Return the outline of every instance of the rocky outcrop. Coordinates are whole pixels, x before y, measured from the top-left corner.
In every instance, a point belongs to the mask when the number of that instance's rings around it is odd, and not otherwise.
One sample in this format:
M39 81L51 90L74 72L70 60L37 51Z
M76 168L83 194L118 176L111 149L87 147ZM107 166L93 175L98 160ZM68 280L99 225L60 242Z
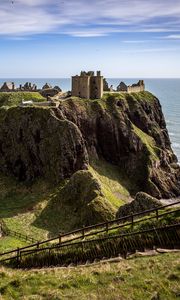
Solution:
M44 89L39 92L42 96L46 98L46 97L50 96L48 97L53 97L59 93L60 92L58 88L54 87L56 88L48 88Z
M107 91L105 92L110 91L110 89L107 81L104 77L103 82L103 91Z
M57 118L53 109L49 109L30 107L25 108L19 107L12 108L7 111L1 112L0 118L1 122L0 131L0 170L6 174L12 174L20 180L30 181L41 176L53 182L59 182L61 179L69 177L75 172L80 169L84 169L88 162L88 158L84 140L78 127L70 121L62 119L60 116Z
M1 108L0 115L0 170L7 174L12 174L21 180L32 180L40 176L59 182L61 179L70 177L76 171L85 168L89 158L102 159L114 165L118 166L122 173L127 176L132 183L132 192L144 191L157 198L167 198L176 196L180 194L179 177L180 173L177 159L172 150L160 103L156 97L147 92L134 94L105 94L103 100L85 100L73 97L61 101L58 108L46 108L28 107L24 108L16 107L6 110Z
M164 197L165 198L176 196L180 193L179 178L179 167L177 164L177 159L172 150L161 107L158 99L148 92L143 92L132 95L126 94L116 94L108 95L103 101L84 101L69 99L61 103L60 108L65 118L76 124L82 133L83 137L86 142L88 152L91 157L102 158L111 163L119 166L124 173L127 174L132 181L137 187L136 191L144 191L158 198Z
M119 218L130 215L135 213L139 213L144 211L160 207L162 206L161 202L157 199L143 192L139 192L138 194L137 192L135 199L130 203L124 205L120 207L116 215L117 218Z
M116 210L110 202L108 201L103 192L100 183L93 176L90 171L79 171L73 174L69 181L65 184L61 190L54 196L52 200L37 219L34 224L39 227L45 228L54 234L61 232L68 231L85 226L102 222L115 218L115 214Z

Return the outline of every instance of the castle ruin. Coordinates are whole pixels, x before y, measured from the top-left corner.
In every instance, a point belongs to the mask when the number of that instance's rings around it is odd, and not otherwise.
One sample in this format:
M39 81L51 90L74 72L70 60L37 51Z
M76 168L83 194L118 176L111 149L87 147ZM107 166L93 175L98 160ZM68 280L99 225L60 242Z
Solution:
M103 76L101 76L101 72L99 71L98 70L96 76L95 73L92 71L87 72L81 71L80 76L77 75L72 77L72 96L76 96L81 98L90 99L98 99L102 98L103 94Z
M120 83L117 88L117 91L120 92L132 93L135 92L135 93L144 91L145 89L145 85L143 80L139 80L138 83L130 85L127 86L124 82L120 82Z
M61 92L62 92L61 88L58 86L52 87L50 84L46 83L42 88L41 90L39 87L38 89L36 84L32 84L31 82L26 82L24 85L20 84L19 87L16 87L14 83L15 82L4 82L2 86L0 86L0 92L38 92L44 97L48 97L48 96L52 97L56 95Z

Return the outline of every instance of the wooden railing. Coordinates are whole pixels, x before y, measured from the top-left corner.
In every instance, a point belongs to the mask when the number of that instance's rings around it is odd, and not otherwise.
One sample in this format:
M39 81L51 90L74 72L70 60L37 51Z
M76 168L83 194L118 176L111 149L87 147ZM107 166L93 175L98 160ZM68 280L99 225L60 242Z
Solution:
M110 221L97 224L81 228L67 233L61 234L53 238L38 242L32 244L27 246L15 249L2 253L0 253L0 257L6 256L6 258L0 260L2 262L10 260L16 258L18 261L20 257L26 253L31 253L43 251L46 249L53 249L53 247L66 246L69 244L73 244L79 240L83 240L86 238L90 239L90 237L97 236L102 233L108 233L114 230L130 226L133 228L136 224L141 223L147 220L157 219L156 220L161 218L166 215L169 215L176 212L180 211L179 207L174 207L179 204L180 204L180 201L173 203L148 210L133 214L123 217ZM173 206L175 209L163 212L160 211ZM146 216L153 213L156 214L146 217Z
M112 257L116 257L120 255L126 259L128 252L133 254L136 250L145 251L145 249L168 248L173 248L180 249L180 223L173 223L175 224L153 227L148 229L129 232L112 235L107 235L93 239L73 242L62 244L55 244L51 247L45 247L40 249L26 250L18 251L17 255L11 258L13 260L11 265L15 267L26 268L37 268L61 265L67 266L73 263L80 263L93 262L95 258L96 260L105 257L107 258Z
M8 227L4 221L5 220L0 220L0 224L2 233L5 235L7 235L15 237L23 241L31 243L37 243L38 241L32 237L10 229Z

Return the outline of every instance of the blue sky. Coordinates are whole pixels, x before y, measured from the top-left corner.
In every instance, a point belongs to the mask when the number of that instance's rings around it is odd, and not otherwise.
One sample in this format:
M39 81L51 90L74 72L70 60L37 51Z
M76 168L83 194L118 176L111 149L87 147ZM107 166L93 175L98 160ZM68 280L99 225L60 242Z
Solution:
M6 0L0 0L0 55L1 61L0 78L35 77L68 77L83 70L101 70L106 77L133 77L142 78L165 77L169 78L180 77L180 0L90 0Z

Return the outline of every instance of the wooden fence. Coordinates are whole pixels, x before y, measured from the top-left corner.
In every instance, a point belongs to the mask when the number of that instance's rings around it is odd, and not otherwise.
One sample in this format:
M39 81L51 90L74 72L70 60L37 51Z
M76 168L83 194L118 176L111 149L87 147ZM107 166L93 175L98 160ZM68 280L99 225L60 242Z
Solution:
M51 247L47 247L31 250L24 250L19 252L19 256L14 257L13 265L16 267L27 268L37 267L62 266L62 265L67 266L72 263L74 264L90 262L99 259L112 257L116 257L120 255L125 258L127 257L128 253L133 253L137 250L143 251L146 249L153 249L157 247L166 248L180 248L180 223L176 224L172 224L167 226L162 226L149 229L136 231L122 234L110 235L88 240L72 242L63 244L57 244Z
M9 229L4 221L5 220L0 220L0 224L1 230L4 235L7 235L15 237L23 241L30 243L37 243L38 241L32 237L25 235L19 232L17 232L13 230Z
M37 242L27 246L2 253L0 253L1 258L0 263L12 260L16 260L16 262L20 262L23 256L35 254L45 251L49 251L49 253L56 248L61 249L59 248L70 246L70 245L74 247L75 243L82 243L86 242L90 243L90 238L94 237L98 237L99 241L101 237L98 235L105 233L109 233L113 231L113 230L122 229L129 226L133 229L136 224L141 223L147 220L151 220L155 219L158 220L167 215L171 215L173 213L179 212L180 208L176 207L180 202L179 200L178 202L166 205L153 209L148 210L130 215L107 222L105 222L85 227L63 234L57 236L57 237L53 238L43 241ZM178 229L179 224L175 224L174 228ZM172 210L165 210L165 209L174 207ZM115 235L111 237L114 239L117 237ZM107 238L111 238L110 236ZM87 239L87 241L84 240Z

